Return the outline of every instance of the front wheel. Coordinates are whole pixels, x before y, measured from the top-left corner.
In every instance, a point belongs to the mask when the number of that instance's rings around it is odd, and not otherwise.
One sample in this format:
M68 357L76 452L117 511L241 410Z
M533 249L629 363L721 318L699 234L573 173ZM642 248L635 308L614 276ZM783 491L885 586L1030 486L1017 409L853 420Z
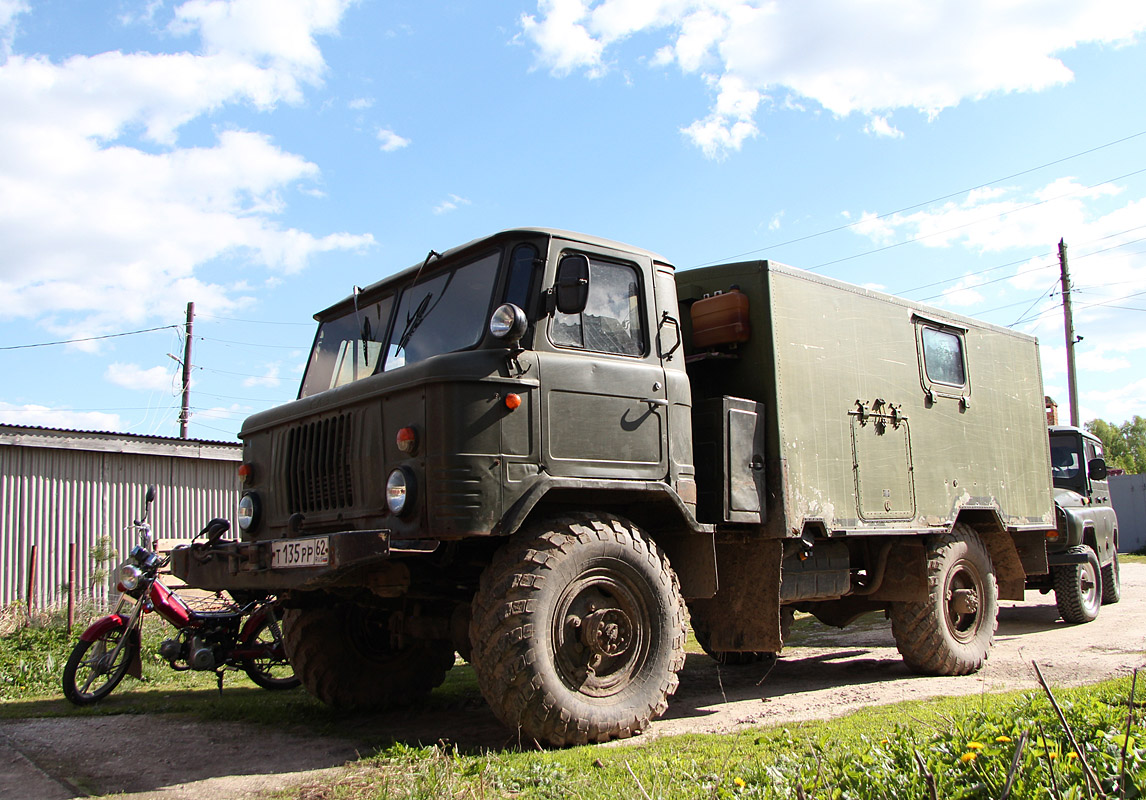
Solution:
M139 648L138 642L131 639L129 630L124 626L110 628L91 641L82 639L75 645L66 663L62 678L62 687L65 697L74 704L84 706L100 701L117 687L125 675ZM125 636L129 639L118 647Z
M900 654L912 671L932 675L961 675L976 672L988 657L997 625L998 591L990 554L979 535L967 525L957 524L950 533L935 538L928 548L927 559L928 598L920 602L893 602L890 607L892 630Z
M1121 599L1120 580L1120 570L1117 551L1110 565L1102 568L1102 605L1118 603Z
M243 670L256 685L269 690L288 690L299 686L300 682L287 658L280 625L273 616L268 615L242 644L242 649L260 654L243 660Z
M420 699L442 683L454 662L454 651L451 641L404 637L397 639L391 635L390 613L387 609L370 607L350 602L336 605L286 610L283 619L286 651L295 672L308 692L329 705L340 708L386 709L409 704Z
M1077 624L1087 623L1094 620L1098 615L1103 599L1101 571L1096 553L1089 546L1081 545L1068 549L1067 554L1085 559L1084 563L1068 564L1055 566L1052 571L1055 590L1056 604L1063 620L1068 623Z
M537 741L559 746L597 742L634 735L665 711L684 661L685 612L676 577L662 551L643 531L622 518L604 514L574 514L518 532L503 547L482 576L471 623L472 663L482 691L495 714L508 726Z

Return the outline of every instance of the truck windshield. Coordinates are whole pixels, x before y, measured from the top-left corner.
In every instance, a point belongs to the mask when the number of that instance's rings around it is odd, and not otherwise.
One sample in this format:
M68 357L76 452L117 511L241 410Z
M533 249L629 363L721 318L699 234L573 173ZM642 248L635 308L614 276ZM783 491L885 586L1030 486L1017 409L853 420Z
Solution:
M484 330L500 257L498 251L454 269L433 275L409 287L401 294L389 339L386 337L394 304L394 295L363 305L340 316L325 320L320 325L299 393L299 399L362 379L376 373L383 358L386 372L433 356L473 346L479 341Z
M321 323L318 331L299 394L302 398L367 377L376 371L383 352L383 343L393 303L392 296Z
M1076 479L1081 473L1081 462L1079 442L1073 437L1067 436L1052 436L1050 440L1051 452L1052 473L1053 481L1057 484L1061 481L1070 481Z
M495 282L500 253L495 252L447 272L442 272L419 282L403 291L396 313L394 325L389 341L384 369L388 371L424 360L432 356L467 348L476 344L481 338L489 312L490 299Z

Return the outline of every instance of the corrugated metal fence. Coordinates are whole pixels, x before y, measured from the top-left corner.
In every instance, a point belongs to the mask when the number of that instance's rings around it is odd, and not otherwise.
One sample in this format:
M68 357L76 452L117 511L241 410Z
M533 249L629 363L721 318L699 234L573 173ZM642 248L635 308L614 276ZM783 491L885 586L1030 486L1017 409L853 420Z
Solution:
M0 605L28 599L29 571L35 573L30 604L38 608L66 602L71 547L74 543L77 599L103 601L109 597L110 575L136 541L128 526L142 514L147 484L156 484L157 496L150 518L155 536L163 540L189 540L211 517L230 517L233 526L239 491L237 467L241 457L241 445L118 434L53 430L0 424ZM114 550L116 555L99 564L95 556L100 551ZM108 580L100 580L99 569L107 570Z
M1146 475L1120 475L1110 477L1109 484L1112 504L1118 516L1119 528L1119 551L1129 553L1146 551Z

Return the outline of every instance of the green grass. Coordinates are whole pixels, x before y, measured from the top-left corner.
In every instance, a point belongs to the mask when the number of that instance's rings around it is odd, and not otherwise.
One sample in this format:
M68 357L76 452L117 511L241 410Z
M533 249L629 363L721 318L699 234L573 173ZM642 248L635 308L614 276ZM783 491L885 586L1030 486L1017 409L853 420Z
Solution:
M833 721L780 726L729 735L699 735L664 738L638 745L595 746L556 751L504 751L470 755L444 746L419 748L396 744L358 762L339 777L286 792L280 796L300 800L380 800L384 798L582 798L598 800L605 798L840 798L929 798L931 781L939 798L999 798L1020 742L1026 734L1010 797L1019 798L1087 798L1081 763L1041 691L910 703L870 709ZM1056 693L1081 750L1107 795L1116 798L1128 710L1129 678ZM1126 751L1126 798L1140 798L1146 790L1146 747L1142 747L1143 728L1140 709ZM1138 685L1137 705L1146 699L1146 686Z

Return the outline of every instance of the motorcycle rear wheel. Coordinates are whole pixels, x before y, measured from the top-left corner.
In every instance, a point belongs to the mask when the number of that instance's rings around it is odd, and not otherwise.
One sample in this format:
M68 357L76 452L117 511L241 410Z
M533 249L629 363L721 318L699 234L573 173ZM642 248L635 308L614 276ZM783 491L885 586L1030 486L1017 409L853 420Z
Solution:
M100 701L118 686L136 655L139 644L129 640L119 651L118 655L112 662L111 658L123 636L128 635L128 628L120 627L109 630L93 641L80 640L73 649L63 670L62 685L64 696L75 705L84 706Z
M266 617L259 626L242 644L243 648L265 648L266 656L243 661L243 670L253 682L264 689L273 690L288 690L298 687L300 683L286 655L282 632L281 622L272 625L272 617Z

